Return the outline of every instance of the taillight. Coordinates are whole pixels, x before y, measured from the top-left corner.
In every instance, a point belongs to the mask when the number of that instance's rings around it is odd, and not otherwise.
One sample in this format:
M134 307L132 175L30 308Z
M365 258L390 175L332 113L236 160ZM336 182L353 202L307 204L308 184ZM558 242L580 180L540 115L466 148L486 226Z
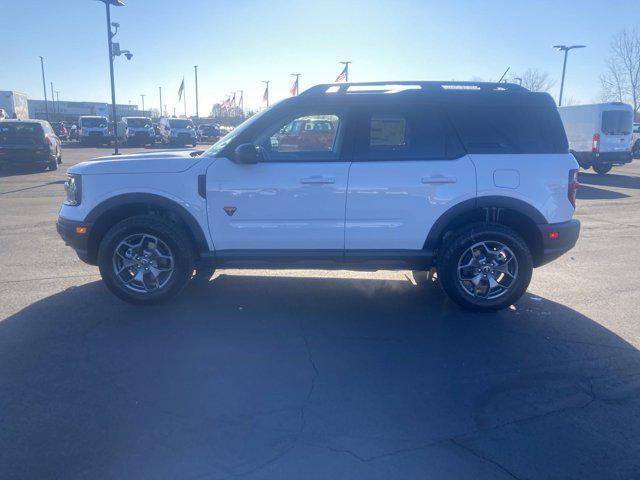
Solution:
M51 140L49 136L45 134L44 139L44 140L47 145L51 145Z
M595 133L592 138L592 152L594 153L598 153L599 151L600 136L599 133Z
M568 192L568 199L575 209L576 206L576 200L577 192L579 187L578 174L579 169L573 169L569 171Z

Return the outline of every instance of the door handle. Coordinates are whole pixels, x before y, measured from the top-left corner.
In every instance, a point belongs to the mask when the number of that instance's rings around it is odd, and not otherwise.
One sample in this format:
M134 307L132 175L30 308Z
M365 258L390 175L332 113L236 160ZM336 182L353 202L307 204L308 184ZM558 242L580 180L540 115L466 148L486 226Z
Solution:
M305 184L312 184L316 185L327 184L331 184L335 183L335 179L333 178L318 176L310 176L312 177L308 177L300 179L300 183Z
M452 184L457 182L457 177L438 175L434 175L432 176L424 177L423 176L421 180L423 184Z

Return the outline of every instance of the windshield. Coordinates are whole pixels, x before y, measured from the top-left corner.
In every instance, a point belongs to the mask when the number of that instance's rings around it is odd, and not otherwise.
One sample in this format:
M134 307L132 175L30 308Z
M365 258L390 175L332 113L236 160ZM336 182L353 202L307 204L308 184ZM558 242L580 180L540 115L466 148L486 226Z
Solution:
M82 127L95 127L106 128L107 126L107 122L106 118L81 118L80 122L81 120Z
M127 125L128 127L139 128L151 128L151 121L150 119L138 118L128 118L127 121Z
M193 124L191 120L181 119L173 119L169 121L169 124L170 128L193 128Z
M42 143L43 139L43 131L41 125L36 123L22 123L2 122L0 125L0 145L33 145Z
M602 115L602 132L607 135L627 135L631 133L633 121L632 112L624 110L613 110L609 111L604 111Z
M269 108L264 110L251 117L234 129L224 136L208 149L204 153L203 155L214 156L217 154L239 135L243 132L260 118L267 112L271 109Z

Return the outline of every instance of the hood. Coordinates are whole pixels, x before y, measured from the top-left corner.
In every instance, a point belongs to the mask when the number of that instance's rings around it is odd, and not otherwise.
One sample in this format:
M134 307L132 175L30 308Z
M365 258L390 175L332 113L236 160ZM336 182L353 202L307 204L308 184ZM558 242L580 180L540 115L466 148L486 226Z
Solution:
M101 157L85 162L80 163L68 169L69 173L86 175L97 174L125 174L148 173L177 173L187 170L200 161L200 156L193 157L189 155L194 151L192 150L182 150L178 151L154 152L117 156Z

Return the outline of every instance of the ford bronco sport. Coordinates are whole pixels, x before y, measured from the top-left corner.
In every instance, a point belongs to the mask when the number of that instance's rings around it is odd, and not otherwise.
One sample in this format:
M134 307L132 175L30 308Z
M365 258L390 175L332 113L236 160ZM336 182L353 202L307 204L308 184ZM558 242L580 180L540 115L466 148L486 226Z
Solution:
M453 301L470 310L489 311L509 306L519 299L528 287L533 269L554 259L575 246L581 224L574 219L578 164L569 152L565 133L555 103L547 93L533 93L517 85L467 82L396 82L382 83L318 85L295 97L284 100L250 118L206 151L159 152L93 160L68 169L67 195L56 226L63 239L89 264L98 265L106 285L117 296L132 303L153 303L173 297L190 281L210 278L215 268L241 267L436 270L438 281Z

